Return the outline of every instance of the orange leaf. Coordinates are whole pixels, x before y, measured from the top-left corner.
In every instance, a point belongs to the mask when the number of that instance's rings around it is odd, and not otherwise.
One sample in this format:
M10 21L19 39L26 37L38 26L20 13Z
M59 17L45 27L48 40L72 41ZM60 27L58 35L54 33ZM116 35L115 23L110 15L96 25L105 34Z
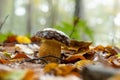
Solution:
M7 40L3 41L6 43L15 43L16 41L16 35L11 35L13 36L9 36L8 35Z
M18 59L21 58L30 59L26 54L22 53L19 53L15 55L16 56L12 58L14 59Z
M34 80L34 71L32 70L28 70L23 80Z
M72 71L76 68L71 65L63 65L65 64L61 65L63 64L59 65L55 70L56 70L56 75L60 75L65 76L71 74L71 72L74 72Z
M2 64L6 64L10 62L9 61L4 59L0 59L0 63Z

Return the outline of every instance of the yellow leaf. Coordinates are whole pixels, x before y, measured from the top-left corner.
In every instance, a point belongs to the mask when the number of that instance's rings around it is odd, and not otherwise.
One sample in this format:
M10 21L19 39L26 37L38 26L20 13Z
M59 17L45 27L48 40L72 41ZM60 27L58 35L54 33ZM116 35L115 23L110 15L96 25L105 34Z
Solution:
M56 63L50 63L46 65L44 69L44 72L47 73L51 72L53 70L57 67L58 67L58 64Z
M18 43L29 43L27 44L31 43L31 41L28 37L24 36L17 36L16 39Z
M81 60L77 62L76 61L75 65L78 69L82 69L81 68L90 64L93 64L95 62L88 60Z

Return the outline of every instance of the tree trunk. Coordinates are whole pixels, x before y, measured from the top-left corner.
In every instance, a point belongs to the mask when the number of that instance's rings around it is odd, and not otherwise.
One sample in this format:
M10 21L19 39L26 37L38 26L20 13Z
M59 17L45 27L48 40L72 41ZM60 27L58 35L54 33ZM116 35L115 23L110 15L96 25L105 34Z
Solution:
M1 0L0 3L0 33L2 33L2 30L1 30L6 20L6 16L4 16L6 7L5 6L4 4L8 3L5 1L7 0Z
M13 28L9 30L13 31L14 29L14 21L15 13L14 15L15 7L15 0L12 0L12 6L11 15L10 19L11 17L10 26L11 27Z
M2 0L0 1L0 19L2 18L3 10L4 10L4 5L3 5L5 1L5 0ZM1 21L1 20L0 20Z
M32 22L32 0L29 0L29 2L27 6L27 34L31 34Z
M48 20L50 27L54 27L55 23L56 23L57 15L58 2L58 0L48 0L50 11L50 15L48 19Z

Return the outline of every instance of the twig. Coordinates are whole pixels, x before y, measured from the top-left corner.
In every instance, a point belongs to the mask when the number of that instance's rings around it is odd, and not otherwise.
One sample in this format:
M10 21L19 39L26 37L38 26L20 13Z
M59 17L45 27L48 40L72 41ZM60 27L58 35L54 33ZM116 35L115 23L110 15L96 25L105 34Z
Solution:
M69 36L70 37L71 37L75 30L75 26L74 26Z
M46 64L49 63L45 60L41 58L33 58L35 59L30 59L22 61L21 63L27 62L31 62L36 60L40 60L46 63Z
M9 16L10 15L7 15L2 23L1 22L0 29L0 33L1 31L1 30L4 24Z
M75 29L79 21L79 20L78 16L77 18L74 18L72 31L71 32L69 36L70 38L72 35L75 31Z
M39 58L44 58L42 59L49 57L55 58L61 61L62 59L58 57L52 55L48 55L46 56L41 57Z
M44 56L39 58L30 59L22 61L21 63L25 62L29 62L37 60L41 60L47 64L48 62L45 60L43 59L49 57L55 58L61 61L62 61L62 59L52 55L46 55L48 56Z

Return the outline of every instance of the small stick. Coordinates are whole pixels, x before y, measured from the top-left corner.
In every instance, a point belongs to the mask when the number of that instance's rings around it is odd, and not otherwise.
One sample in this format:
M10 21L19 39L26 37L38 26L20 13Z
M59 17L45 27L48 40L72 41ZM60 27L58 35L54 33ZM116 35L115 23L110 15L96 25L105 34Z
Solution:
M45 56L38 58L31 59L22 61L21 63L26 62L30 62L36 60L41 60L46 63L49 63L45 60L44 59L44 58L51 57L55 58L61 61L62 61L62 59L55 56L50 55L46 55L48 56Z
M1 24L0 27L0 32L4 24L9 16L10 15L7 15L4 20Z

